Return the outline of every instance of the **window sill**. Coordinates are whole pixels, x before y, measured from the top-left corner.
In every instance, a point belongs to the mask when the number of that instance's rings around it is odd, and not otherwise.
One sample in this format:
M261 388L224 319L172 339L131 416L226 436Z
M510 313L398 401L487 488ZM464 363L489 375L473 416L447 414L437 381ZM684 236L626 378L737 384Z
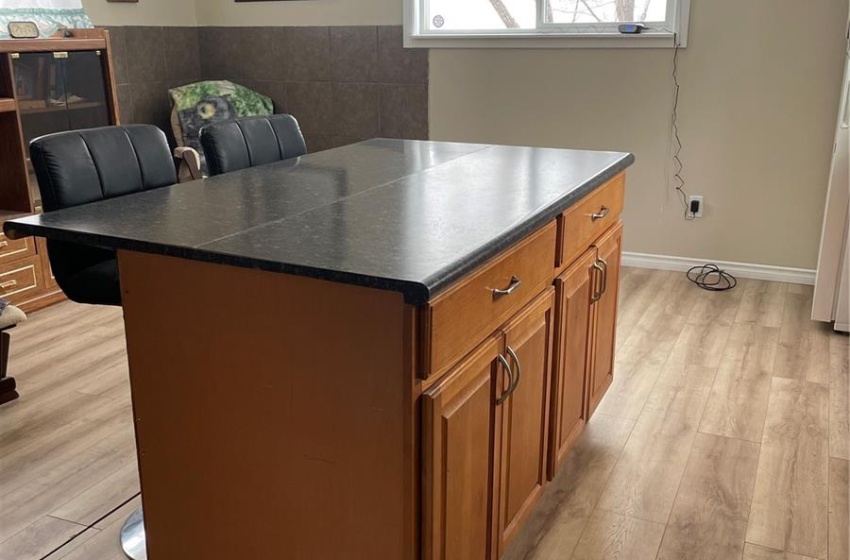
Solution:
M477 48L527 49L606 48L674 48L674 34L657 32L634 35L612 34L595 34L575 35L531 33L450 35L446 34L410 35L405 29L404 48ZM687 47L685 37L681 37L681 48Z

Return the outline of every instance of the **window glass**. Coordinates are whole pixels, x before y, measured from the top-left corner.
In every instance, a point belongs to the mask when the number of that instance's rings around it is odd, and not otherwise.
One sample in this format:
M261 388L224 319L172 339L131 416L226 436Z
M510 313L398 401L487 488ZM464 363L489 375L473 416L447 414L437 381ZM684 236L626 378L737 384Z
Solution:
M635 22L665 22L667 18L667 0L548 0L544 18L547 23L571 24L572 23L585 24Z
M427 0L424 22L429 31L478 31L516 29L536 29L536 0Z

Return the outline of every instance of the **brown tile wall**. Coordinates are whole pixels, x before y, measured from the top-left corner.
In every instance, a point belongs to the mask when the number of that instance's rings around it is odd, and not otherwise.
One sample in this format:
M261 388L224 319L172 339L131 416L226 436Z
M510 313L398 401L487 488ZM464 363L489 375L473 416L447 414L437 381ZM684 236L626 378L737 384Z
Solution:
M402 48L402 27L353 27L213 27L192 28L172 27L111 27L122 118L125 122L154 123L170 132L168 88L203 79L228 79L261 92L274 100L276 112L290 112L299 120L311 152L378 136L428 139L428 51Z
M170 103L167 89L201 80L199 40L199 29L191 27L109 27L122 122L154 124L165 130L169 138L173 141L170 123Z
M357 26L353 27L254 27L241 28L207 27L200 29L201 70L204 79L229 79L268 95L275 101L276 111L291 113L299 120L311 152L378 136L428 139L428 51L402 48L402 27Z

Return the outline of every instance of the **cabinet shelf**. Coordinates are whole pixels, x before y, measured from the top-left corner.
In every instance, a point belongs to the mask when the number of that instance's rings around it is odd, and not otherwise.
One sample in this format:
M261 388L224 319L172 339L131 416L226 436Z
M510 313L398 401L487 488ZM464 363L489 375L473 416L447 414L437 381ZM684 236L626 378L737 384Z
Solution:
M80 110L105 107L105 104L101 102L81 102L79 103L73 103L66 105L54 105L42 107L23 109L21 109L21 115L29 115Z
M0 113L13 112L17 109L17 104L14 98L0 98Z

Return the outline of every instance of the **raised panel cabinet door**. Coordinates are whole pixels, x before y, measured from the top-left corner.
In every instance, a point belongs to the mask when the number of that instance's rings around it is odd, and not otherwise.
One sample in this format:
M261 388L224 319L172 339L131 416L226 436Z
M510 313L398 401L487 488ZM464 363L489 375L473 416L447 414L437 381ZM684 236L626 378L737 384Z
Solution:
M499 356L502 343L500 337L491 337L423 395L422 455L423 483L423 558L427 560L487 560L494 558L491 538L493 471L499 442L495 427L499 425L501 408L496 402L506 386Z
M595 304L595 323L593 354L593 364L588 395L588 420L594 412L613 380L619 288L619 279L621 264L623 225L620 221L600 239L596 246L598 250L598 263L602 266L601 297Z
M592 322L592 297L596 288L594 264L597 252L593 249L586 252L567 269L555 282L556 298L556 325L552 395L551 431L549 461L549 479L553 478L586 425L585 390L590 371L590 349Z
M499 557L502 554L521 527L541 495L547 479L547 463L549 412L549 392L552 358L552 346L554 289L550 287L515 316L502 330L505 337L505 356L510 366L510 377L513 381L501 410L502 417L500 443L502 460L497 464L499 475L497 491L499 507L498 511Z

